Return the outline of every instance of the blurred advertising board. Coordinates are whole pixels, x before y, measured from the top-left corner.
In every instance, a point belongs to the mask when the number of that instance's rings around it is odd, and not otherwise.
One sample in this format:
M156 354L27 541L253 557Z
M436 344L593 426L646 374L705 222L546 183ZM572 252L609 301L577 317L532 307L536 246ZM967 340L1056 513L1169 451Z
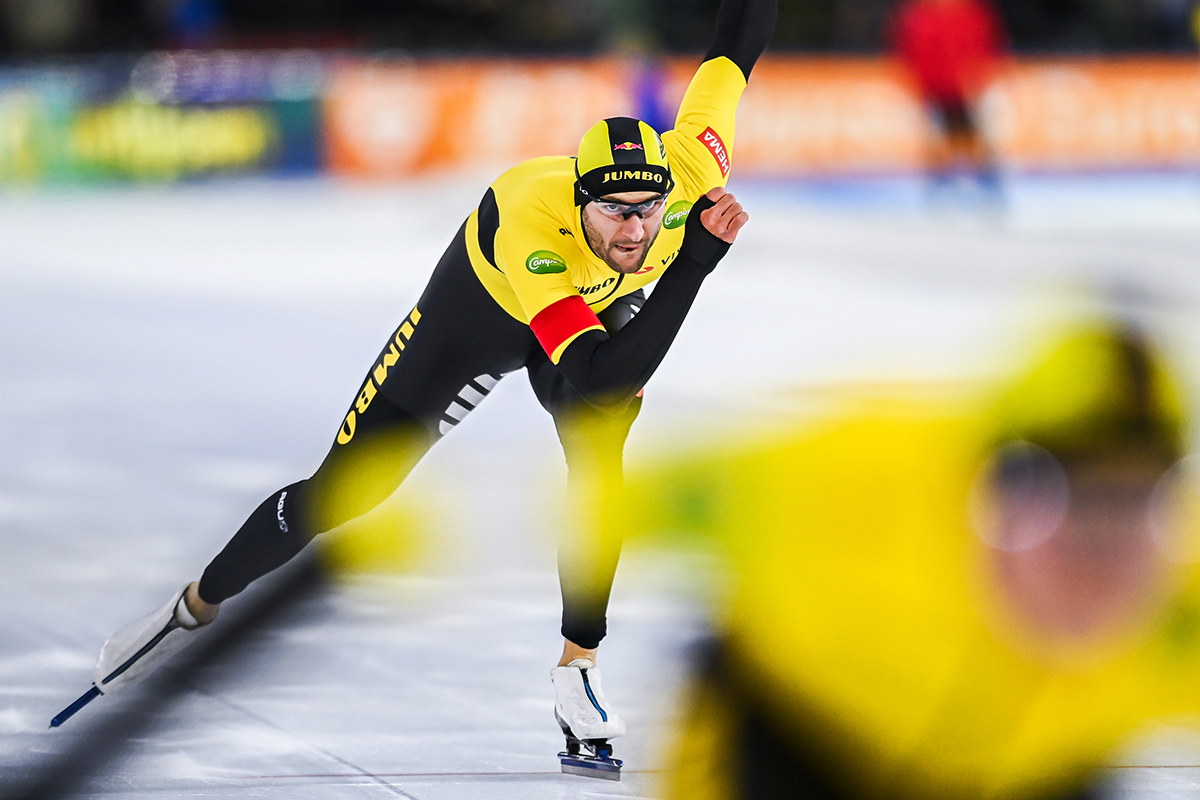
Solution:
M984 116L1002 159L1020 167L1055 169L1200 166L1200 58L1177 58L1031 62L1014 64L992 85L983 102Z
M373 58L299 51L183 51L97 58L64 64L0 70L0 183L121 179L167 180L228 174L329 172L357 178L392 179L436 171L498 172L530 156L573 153L583 132L598 118L624 114L669 120L697 64L694 58L658 62L615 58L542 60ZM1084 170L1200 167L1200 60L1184 57L1016 60L1006 65L981 99L981 120L1002 164L1022 170ZM897 65L884 58L769 57L760 62L740 107L734 158L739 174L777 176L903 172L920 168L931 124Z
M325 108L329 166L335 173L360 177L401 177L416 172L444 169L503 169L531 157L575 152L582 134L600 118L633 113L627 66L618 61L476 61L341 64L330 76Z
M116 179L166 180L233 173L262 172L315 172L321 166L320 103L325 62L309 53L182 52L99 58L79 63L0 71L0 182L77 181Z
M891 172L916 168L921 162L926 121L923 113L896 66L883 59L828 59L767 59L756 67L739 109L733 160L739 170L761 175L790 174Z
M338 175L389 178L436 170L498 170L535 155L574 153L579 138L592 122L607 115L640 113L636 88L645 85L645 64L607 59L580 61L343 62L330 74L325 106L329 167ZM1115 60L1016 61L1006 66L981 99L981 120L1003 163L1019 169L1054 170L1187 167L1200 164L1200 60L1164 57ZM906 171L919 168L930 122L897 65L884 58L772 57L759 63L740 107L734 159L741 174L792 176ZM660 67L664 104L676 105L697 63L687 58Z
M1200 167L1200 59L1166 57L1114 60L1015 61L1005 65L979 101L982 128L1003 164L1022 170L1075 170ZM855 173L912 169L920 164L930 122L898 66L888 60L772 59L757 67L740 108L735 158L740 169L761 174Z

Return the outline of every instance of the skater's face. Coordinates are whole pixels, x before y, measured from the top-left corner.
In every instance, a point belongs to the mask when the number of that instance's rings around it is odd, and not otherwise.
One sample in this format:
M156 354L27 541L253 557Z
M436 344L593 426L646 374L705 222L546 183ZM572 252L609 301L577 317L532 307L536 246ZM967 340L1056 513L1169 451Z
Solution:
M993 547L993 562L999 583L1016 611L1041 634L1077 638L1140 624L1153 612L1168 586L1168 552L1180 495L1171 473L1164 477L1164 464L1133 456L1060 466L1052 461L1018 481L993 482L995 513L988 536Z
M604 214L593 201L584 205L582 215L584 231L588 242L594 252L602 258L609 267L620 273L635 273L641 269L648 253L661 228L665 202L650 203L661 195L653 192L625 192L605 196L599 199L627 205L649 203L646 214L632 213L627 216Z

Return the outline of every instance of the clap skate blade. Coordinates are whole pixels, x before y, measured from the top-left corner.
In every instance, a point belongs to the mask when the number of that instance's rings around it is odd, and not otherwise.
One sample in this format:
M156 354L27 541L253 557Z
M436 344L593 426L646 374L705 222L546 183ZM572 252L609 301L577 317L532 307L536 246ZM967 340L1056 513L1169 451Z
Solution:
M612 758L612 747L606 739L580 740L565 730L567 750L559 753L562 773L608 780L619 781L623 760Z

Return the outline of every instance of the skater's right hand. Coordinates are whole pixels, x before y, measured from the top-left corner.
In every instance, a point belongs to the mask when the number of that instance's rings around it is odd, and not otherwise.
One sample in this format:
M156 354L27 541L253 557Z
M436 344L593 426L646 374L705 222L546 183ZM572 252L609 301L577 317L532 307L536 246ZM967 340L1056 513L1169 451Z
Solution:
M695 202L686 221L684 238L679 252L698 264L706 274L711 272L726 253L740 230L749 218L734 196L720 187L715 187Z
M718 186L710 190L704 197L713 202L713 206L701 211L700 219L705 229L726 243L733 243L738 233L748 220L749 216L733 194Z

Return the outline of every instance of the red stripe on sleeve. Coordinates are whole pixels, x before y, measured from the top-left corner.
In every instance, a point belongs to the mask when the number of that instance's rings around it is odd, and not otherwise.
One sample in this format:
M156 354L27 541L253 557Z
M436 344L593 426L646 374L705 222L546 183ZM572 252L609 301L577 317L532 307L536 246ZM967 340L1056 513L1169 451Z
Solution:
M598 318L580 295L573 295L554 302L535 315L529 324L542 347L553 360L560 348L566 343L586 330L603 328Z

